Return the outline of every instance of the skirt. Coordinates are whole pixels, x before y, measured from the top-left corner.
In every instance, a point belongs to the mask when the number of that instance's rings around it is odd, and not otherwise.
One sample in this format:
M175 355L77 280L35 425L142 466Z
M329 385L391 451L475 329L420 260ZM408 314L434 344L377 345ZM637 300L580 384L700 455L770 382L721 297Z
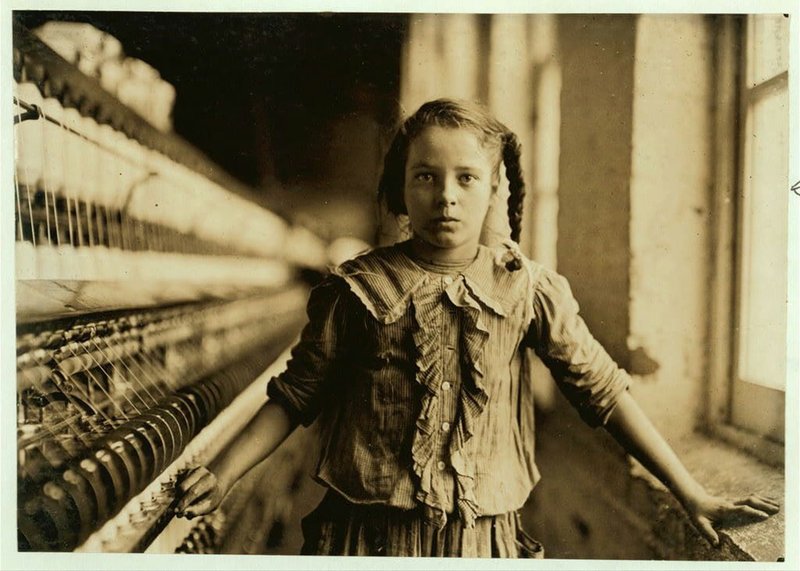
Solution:
M302 527L304 536L303 555L349 555L415 557L461 557L544 558L543 547L521 529L519 513L513 512L491 516L482 516L477 519L473 528L465 528L459 518L451 516L442 530L426 522L421 509L405 510L379 504L354 504L333 491L329 491L319 506L302 520Z

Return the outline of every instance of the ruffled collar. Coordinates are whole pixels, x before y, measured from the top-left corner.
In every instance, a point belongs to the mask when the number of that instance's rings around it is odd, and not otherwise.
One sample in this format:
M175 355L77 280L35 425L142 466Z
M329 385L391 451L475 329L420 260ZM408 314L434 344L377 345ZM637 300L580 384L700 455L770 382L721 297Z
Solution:
M374 249L335 268L332 272L346 280L352 290L375 318L384 323L392 323L401 317L407 309L414 292L433 277L411 258L408 241L393 245ZM506 268L508 257L522 257L515 243L505 243L492 249L480 244L477 257L468 267L454 273L463 280L470 293L484 306L500 316L506 316L511 313L524 295L527 281L524 271L511 271ZM448 287L457 287L455 283Z

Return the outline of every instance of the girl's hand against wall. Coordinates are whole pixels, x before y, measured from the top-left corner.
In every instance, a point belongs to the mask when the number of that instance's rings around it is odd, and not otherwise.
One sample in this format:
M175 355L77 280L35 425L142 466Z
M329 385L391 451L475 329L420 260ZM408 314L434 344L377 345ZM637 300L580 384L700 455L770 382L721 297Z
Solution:
M756 495L735 501L705 494L688 503L687 509L695 525L707 540L715 547L719 545L719 538L715 528L721 528L737 526L764 520L778 512L780 508L778 503L774 499Z
M211 512L217 508L227 493L229 487L223 483L210 471L205 467L201 466L190 471L182 478L177 487L179 499L175 508L176 517L184 517L191 518Z

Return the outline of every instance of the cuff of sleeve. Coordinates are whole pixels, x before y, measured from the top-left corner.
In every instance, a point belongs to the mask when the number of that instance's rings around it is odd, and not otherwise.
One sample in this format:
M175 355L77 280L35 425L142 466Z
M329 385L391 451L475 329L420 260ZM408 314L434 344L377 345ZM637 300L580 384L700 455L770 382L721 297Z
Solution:
M290 420L295 424L302 424L305 426L309 426L312 422L307 422L302 413L280 389L274 379L268 383L267 390L267 395L270 402L273 402L281 406L286 412Z
M594 402L590 407L580 410L580 414L586 423L593 427L604 427L608 422L615 409L621 394L629 389L631 384L631 379L628 373L621 368L614 379L601 398Z

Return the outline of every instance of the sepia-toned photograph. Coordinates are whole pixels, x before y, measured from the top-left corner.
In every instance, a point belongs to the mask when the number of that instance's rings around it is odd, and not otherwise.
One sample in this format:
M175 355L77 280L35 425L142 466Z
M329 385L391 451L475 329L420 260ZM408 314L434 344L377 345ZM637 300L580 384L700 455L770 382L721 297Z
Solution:
M188 569L441 565L431 558L534 558L531 569L559 563L634 569L654 561L771 563L779 570L796 561L797 477L797 245L800 202L797 151L797 5L786 2L783 11L727 13L594 13L536 13L397 11L236 11L100 9L9 9L3 55L3 295L3 568L110 569L153 564Z

